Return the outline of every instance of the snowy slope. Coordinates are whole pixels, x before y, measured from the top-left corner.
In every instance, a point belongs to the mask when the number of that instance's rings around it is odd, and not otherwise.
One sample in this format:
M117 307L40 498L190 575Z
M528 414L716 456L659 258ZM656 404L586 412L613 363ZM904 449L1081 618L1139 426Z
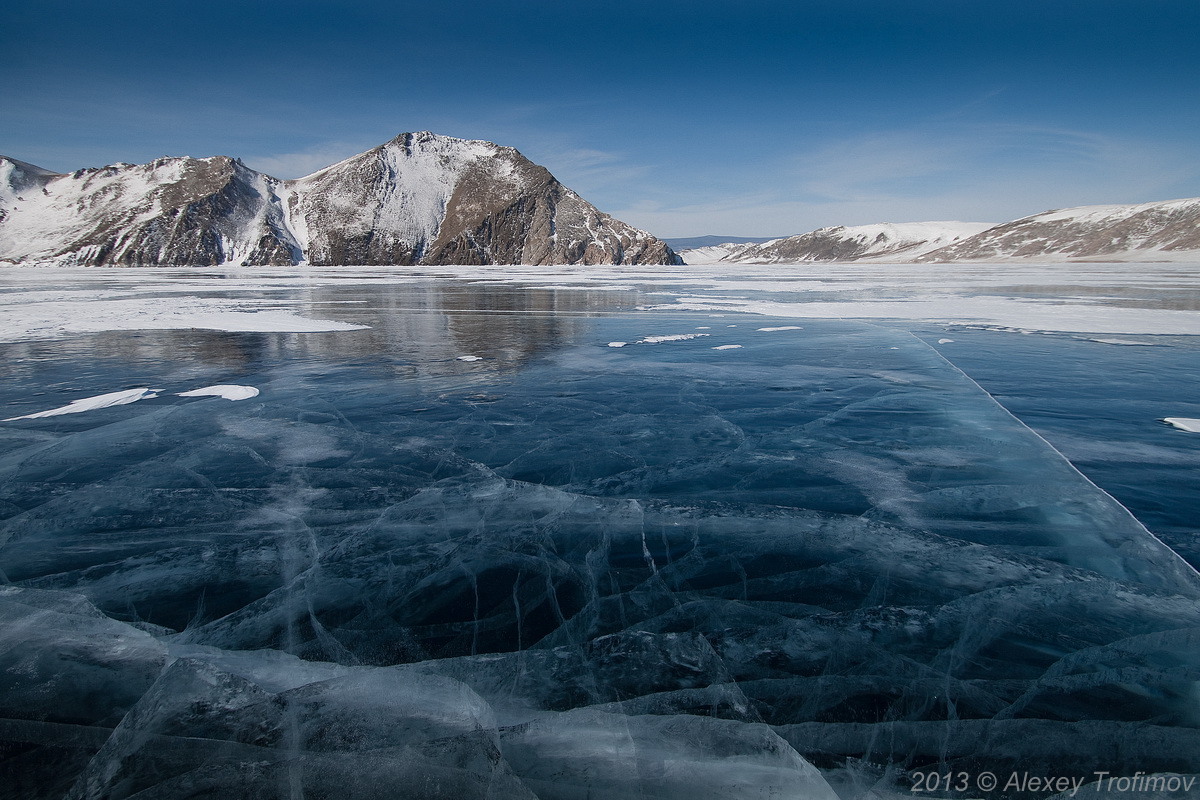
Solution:
M512 148L425 133L399 135L390 142L295 181L281 181L255 171L232 158L163 158L145 165L118 164L61 175L0 156L0 261L98 265L277 265L307 263L327 265L468 264L509 263L676 263L677 256L662 242L600 212Z
M1107 261L1193 261L1200 257L1200 198L1128 205L1098 205L1051 211L1000 224L949 222L932 222L828 227L804 234L756 244L728 243L681 252L683 259L690 264L734 263L761 264L817 262L955 262L1025 260L1065 261L1076 260Z
M227 157L198 158L161 158L145 165L118 164L60 175L41 170L33 173L22 163L0 158L0 198L6 213L0 220L0 260L48 260L68 264L118 264L122 265L251 263L260 264L289 264L298 250L284 223L282 209L271 200L276 182Z
M419 261L437 236L456 187L476 162L493 159L501 149L484 142L451 140L426 134L405 134L387 143L291 183L288 212L293 229L304 231L304 247L312 263L411 264ZM501 163L491 174L500 184L493 190L505 196L515 194L510 165Z
M39 192L57 174L28 163L0 156L0 221L4 218L6 211L23 198L23 194Z
M297 230L312 264L532 264L675 263L675 254L656 238L603 214L514 149L482 141L466 141L424 132L402 135L376 148L289 184L288 214L293 230Z
M730 242L682 250L678 253L686 264L698 265L705 264L713 264L728 260L734 260L738 254L753 246L753 243L743 243Z
M738 246L722 245L728 252L717 260L738 263L788 263L822 261L909 260L990 228L992 223L947 222L887 223L846 227L840 226L822 228L809 233L774 240L759 244ZM705 259L717 254L718 248L704 248L713 252L701 252L692 257ZM713 263L698 260L693 263Z
M1200 198L1195 198L1131 205L1105 205L1080 207L1046 212L999 225L956 243L922 255L920 261L984 261L1013 259L1088 260L1195 260L1200 250Z

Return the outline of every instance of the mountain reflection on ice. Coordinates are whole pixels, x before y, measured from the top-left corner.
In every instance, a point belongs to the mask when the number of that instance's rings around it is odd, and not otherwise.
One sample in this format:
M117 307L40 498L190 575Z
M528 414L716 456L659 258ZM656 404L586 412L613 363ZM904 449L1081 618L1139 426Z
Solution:
M244 403L167 396L128 406L3 426L0 613L2 781L21 797L114 798L718 798L904 795L912 771L1078 775L1200 771L1200 582L1195 573L1052 449L915 336L865 324L808 320L801 331L769 318L698 339L609 347L713 325L709 316L621 314L601 317L452 315L394 322L410 334L363 347L364 331L247 340L277 344L218 381L257 385L262 395ZM200 368L184 359L156 374L156 386ZM968 796L1022 796L1001 788ZM520 353L494 369L500 352Z
M228 370L251 370L279 362L311 359L341 363L359 361L406 376L455 373L459 370L445 363L464 353L484 357L490 370L516 368L531 358L577 340L584 317L634 309L639 296L633 291L505 287L459 282L416 280L412 282L283 288L251 294L263 303L273 300L310 317L371 327L348 332L305 334L236 333L197 329L134 331L111 331L69 339L19 341L3 345L12 379L31 379L34 372L45 375L47 363L69 363L71 379L99 374L90 370L93 362L112 362L110 369L150 369L155 377L171 365L215 371L214 375L229 376ZM207 289L197 293L203 297L246 300L247 293Z

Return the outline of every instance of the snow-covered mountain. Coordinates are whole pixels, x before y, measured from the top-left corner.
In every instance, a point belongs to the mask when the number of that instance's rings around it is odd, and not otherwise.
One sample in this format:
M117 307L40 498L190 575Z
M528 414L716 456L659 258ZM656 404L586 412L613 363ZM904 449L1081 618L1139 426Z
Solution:
M1000 224L951 222L931 222L828 227L808 233L755 244L723 243L680 252L688 264L735 263L773 264L778 263L875 261L896 263L1028 260L1065 261L1145 261L1200 260L1200 198L1127 205L1087 206L1046 212Z
M684 250L692 250L720 245L733 244L761 243L782 237L773 236L747 237L704 235L705 236L674 238L665 236L663 240L677 252Z
M712 264L736 260L732 257L741 253L753 245L750 243L728 242L724 243L680 250L679 254L686 264Z
M513 148L420 132L401 135L383 145L300 179L285 181L264 175L229 157L158 159L146 165L117 164L60 175L17 160L0 157L0 261L104 265L236 265L583 264L679 264L678 256L661 240L602 213Z
M0 259L8 261L51 260L75 264L292 264L299 256L299 248L288 230L287 215L274 190L281 184L228 157L198 158L160 158L146 165L117 164L60 175L18 161L0 158Z
M1056 260L1100 260L1104 261L1197 259L1200 255L1200 198L1129 205L1107 205L1079 207L1041 213L992 227L975 235L918 257L917 261L987 261L1017 259Z
M771 240L760 244L722 244L683 252L682 256L687 263L766 263L831 262L869 260L910 260L990 228L993 223L947 222L920 222L827 227L805 234Z

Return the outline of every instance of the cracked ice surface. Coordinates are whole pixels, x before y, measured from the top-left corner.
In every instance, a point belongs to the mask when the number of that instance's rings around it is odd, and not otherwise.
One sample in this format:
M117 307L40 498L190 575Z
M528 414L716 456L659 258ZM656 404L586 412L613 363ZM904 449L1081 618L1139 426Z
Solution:
M401 379L364 362L329 358L274 365L252 379L265 403L211 403L164 398L61 419L20 421L0 458L0 567L0 732L7 744L4 779L26 797L84 797L829 798L866 764L1004 773L1015 768L1074 775L1199 770L1200 585L1194 572L1047 445L916 337L867 325L813 320L801 330L743 339L737 353L713 353L711 341L664 338L702 319L678 315L666 321L628 315L594 320L586 335L507 372L426 373ZM655 348L605 346L659 337Z

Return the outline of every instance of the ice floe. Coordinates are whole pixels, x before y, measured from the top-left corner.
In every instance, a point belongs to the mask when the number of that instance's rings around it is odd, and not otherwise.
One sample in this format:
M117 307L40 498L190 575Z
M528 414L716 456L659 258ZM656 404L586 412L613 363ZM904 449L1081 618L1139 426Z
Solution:
M717 350L722 350L741 349L743 345L733 344L725 345L717 346L710 349Z
M233 401L249 399L259 395L259 388L243 385L215 385L178 393L178 396L187 397L215 396L224 398Z
M1200 433L1200 419L1182 418L1173 418L1164 418L1163 422L1185 431L1191 432Z
M181 280L180 285L136 284L136 276L122 276L116 280L120 288L51 289L27 288L41 281L62 280L60 270L49 270L39 273L32 270L17 270L13 274L27 277L33 283L0 294L0 341L23 341L111 331L136 330L177 330L196 329L235 332L256 332L307 333L358 330L369 326L336 320L307 318L288 306L299 305L296 301L283 298L197 296L220 290L232 294L280 291L272 281L259 284L248 281L222 286L216 280L210 284Z
M703 334L689 333L687 334L661 335L647 336L637 341L638 344L653 344L677 341L683 341L708 336L711 334Z
M42 418L83 412L136 402L143 399L149 399L157 397L158 390L143 387L133 389L118 391L76 400L65 406L21 416L7 418L2 421Z
M1088 340L1099 343L1126 346L1154 346L1153 342L1117 338L1099 337L1093 337Z

